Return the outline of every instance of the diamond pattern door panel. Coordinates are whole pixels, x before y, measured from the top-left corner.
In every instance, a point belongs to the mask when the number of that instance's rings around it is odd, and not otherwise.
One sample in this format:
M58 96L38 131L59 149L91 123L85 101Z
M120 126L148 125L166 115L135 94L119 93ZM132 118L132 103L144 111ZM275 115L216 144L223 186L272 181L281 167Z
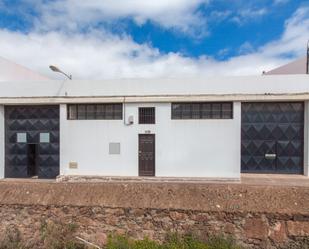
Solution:
M289 103L285 102L280 103L276 102L267 103L242 103L241 146L241 171L245 173L272 173L303 174L303 155L304 133L304 104L301 102L293 102Z
M5 124L6 128L5 143L5 177L18 178L29 177L29 145L32 144L36 146L36 156L37 174L39 178L55 178L59 173L59 106L5 106ZM17 133L27 133L27 143L17 143ZM50 139L49 143L40 143L40 133L49 133Z

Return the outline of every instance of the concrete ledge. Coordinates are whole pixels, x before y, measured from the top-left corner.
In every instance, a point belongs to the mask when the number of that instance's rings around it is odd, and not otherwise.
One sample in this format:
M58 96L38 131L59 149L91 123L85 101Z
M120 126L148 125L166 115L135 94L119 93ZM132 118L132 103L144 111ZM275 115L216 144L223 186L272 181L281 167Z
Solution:
M148 183L155 182L172 182L179 183L183 182L188 183L214 183L223 182L227 183L240 182L240 178L220 178L214 177L210 178L200 177L136 177L132 176L130 177L122 176L124 177L114 176L92 176L86 175L88 176L78 175L59 175L56 180L58 182L150 182Z
M106 207L168 209L173 209L218 212L255 212L272 213L295 214L303 214L308 215L309 211L309 188L305 186L301 187L289 186L262 186L245 184L225 183L190 183L184 182L180 183L172 182L105 182L95 183L89 182L77 183L49 181L35 181L33 182L29 181L0 181L0 205L29 205L62 206L95 206Z

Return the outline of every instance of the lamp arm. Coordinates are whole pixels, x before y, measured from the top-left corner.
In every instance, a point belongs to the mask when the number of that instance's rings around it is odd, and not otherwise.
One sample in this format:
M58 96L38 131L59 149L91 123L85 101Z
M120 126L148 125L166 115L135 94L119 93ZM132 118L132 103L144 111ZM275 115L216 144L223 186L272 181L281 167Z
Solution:
M63 72L64 71L58 71L67 77L68 79L72 80L72 75L69 75Z

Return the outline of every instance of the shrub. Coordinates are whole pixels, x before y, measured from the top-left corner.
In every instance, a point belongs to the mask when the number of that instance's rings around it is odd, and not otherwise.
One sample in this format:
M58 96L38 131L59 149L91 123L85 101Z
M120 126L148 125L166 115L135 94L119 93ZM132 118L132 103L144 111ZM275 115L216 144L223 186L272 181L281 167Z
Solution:
M41 233L42 239L44 246L45 249L82 249L87 248L82 244L76 240L75 235L77 229L76 225L72 223L66 224L60 222L55 221L57 222L43 222L41 226Z
M164 242L160 243L146 238L142 240L135 240L131 239L126 236L113 235L108 237L108 240L105 249L242 249L242 247L238 246L233 238L226 238L222 236L211 237L204 241L199 240L198 238L192 235L169 234ZM78 241L75 236L76 236L77 226L72 223L66 224L62 222L53 221L55 222L42 222L41 230L42 248L47 249L83 249L90 248ZM20 232L16 226L9 226L5 232L3 238L0 242L0 249L26 249L35 248L37 247L25 246L22 241ZM296 249L300 248L304 249L304 247L297 247L301 244L307 243L302 240L300 244L294 244L286 248Z
M158 243L154 241L152 241L147 238L143 239L145 240L139 240L134 242L134 244L133 248L136 249L162 249L162 246Z
M162 247L164 248L162 249L208 249L208 246L204 243L199 240L193 236L191 235L187 235L181 236L177 234L171 234L169 235L168 235L166 240Z
M242 249L244 248L238 245L237 245L234 239L230 237L216 236L212 236L207 240L207 244L209 249Z
M24 249L28 248L22 243L22 241L20 232L17 227L13 226L8 226L10 227L7 227L3 235L3 237L1 241L0 242L0 249Z
M219 237L212 237L207 240L207 242L203 242L199 240L195 237L191 235L179 236L181 235L173 234L167 237L166 241L161 244L154 241L152 241L147 238L142 240L136 241L130 239L125 236L111 236L108 238L108 242L105 249L242 249L242 247L238 246L233 239L229 238Z

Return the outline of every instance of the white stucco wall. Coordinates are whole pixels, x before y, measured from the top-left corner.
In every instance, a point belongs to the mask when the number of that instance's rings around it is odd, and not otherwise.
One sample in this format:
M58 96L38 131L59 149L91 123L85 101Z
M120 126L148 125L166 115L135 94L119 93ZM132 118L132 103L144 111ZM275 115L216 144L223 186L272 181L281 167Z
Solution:
M0 178L4 178L5 159L5 153L4 155L5 145L5 130L4 119L5 121L4 114L4 106L0 105Z
M144 134L147 130L156 135L156 176L177 177L207 177L240 178L240 161L241 104L237 102L234 105L234 118L230 120L171 120L171 103L138 104L132 103L126 105L126 121L129 115L134 115L134 125L125 125L123 120L66 120L66 105L60 105L60 130L61 134L60 151L60 170L62 175L94 175L117 176L138 176L138 134ZM148 125L138 125L138 108L143 106L156 106L156 124ZM109 155L109 142L121 142L121 155ZM78 162L78 169L69 169L69 162Z

